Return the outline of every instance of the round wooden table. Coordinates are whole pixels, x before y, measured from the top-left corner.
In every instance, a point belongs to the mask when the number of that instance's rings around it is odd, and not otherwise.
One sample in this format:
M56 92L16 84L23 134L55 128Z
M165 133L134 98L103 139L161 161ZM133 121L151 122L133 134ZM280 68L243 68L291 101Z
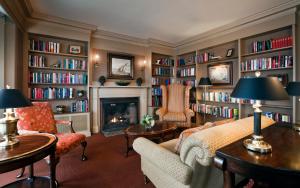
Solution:
M29 178L22 179L4 186L5 188L16 187L28 188L35 187L42 187L44 188L49 187L53 188L56 187L55 178L56 180L55 173L56 168L55 161L55 152L57 139L54 135L43 133L39 134L27 135L17 136L17 139L21 142L17 145L12 148L0 148L0 173L3 173L21 168L29 165L31 166ZM32 164L50 155L50 177L35 177L33 171Z
M155 140L153 139L159 140L159 142L162 142L164 139L166 135L173 134L173 138L175 138L176 134L177 124L173 122L156 122L154 126L150 129L145 129L145 127L144 126L139 124L130 126L124 131L126 140L126 156L128 156L129 151L133 149L131 144L130 143L130 137L132 141L133 140L138 137L145 137L151 140Z

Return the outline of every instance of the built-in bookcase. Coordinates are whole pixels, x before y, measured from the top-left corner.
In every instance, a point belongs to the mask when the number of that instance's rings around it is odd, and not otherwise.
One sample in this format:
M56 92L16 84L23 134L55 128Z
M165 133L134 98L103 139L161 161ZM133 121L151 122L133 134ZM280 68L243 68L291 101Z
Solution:
M27 67L28 77L27 81L28 85L28 96L31 101L46 101L50 103L53 111L58 119L66 119L70 120L75 118L83 120L82 124L83 124L89 128L78 127L83 125L78 125L76 129L80 131L84 129L88 132L90 132L89 127L89 101L88 78L88 42L84 41L80 41L63 38L49 36L37 34L29 34L28 40ZM59 105L64 106L65 110L64 113L58 113L55 107ZM76 114L80 115L77 118Z
M256 72L259 71L263 77L272 76L278 77L281 81L284 87L285 87L288 82L293 81L293 72L294 66L293 47L294 49L293 40L293 36L292 27L287 27L276 30L267 32L241 39L241 58L240 69L241 77L254 77ZM264 102L262 107L263 113L277 121L284 122L292 122L293 118L293 102L291 97L291 100L285 101L268 101ZM247 116L253 113L252 105L250 104L254 101L241 101L241 109L243 117Z

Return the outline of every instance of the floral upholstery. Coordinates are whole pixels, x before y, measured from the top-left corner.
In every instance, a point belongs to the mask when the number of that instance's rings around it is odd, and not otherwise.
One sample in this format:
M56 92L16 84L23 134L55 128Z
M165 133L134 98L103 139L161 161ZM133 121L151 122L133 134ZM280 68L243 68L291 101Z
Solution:
M56 151L56 155L59 156L68 152L79 145L81 142L85 141L85 135L77 133L57 133L56 124L70 126L71 129L71 121L59 120L55 120L52 111L51 106L46 102L33 102L33 106L24 108L19 108L15 110L16 114L19 119L18 124L18 130L19 134L26 133L26 131L31 132L45 132L55 134L58 138L57 146Z
M24 108L18 108L15 110L16 114L19 119L17 126L18 126L18 130L25 130L34 131L45 132L55 134L57 133L56 124L51 108L48 103L42 102L33 102L33 106Z
M58 137L58 141L56 146L56 155L61 155L67 153L71 150L79 145L80 145L81 142L85 140L85 135L76 133L59 133L55 135Z

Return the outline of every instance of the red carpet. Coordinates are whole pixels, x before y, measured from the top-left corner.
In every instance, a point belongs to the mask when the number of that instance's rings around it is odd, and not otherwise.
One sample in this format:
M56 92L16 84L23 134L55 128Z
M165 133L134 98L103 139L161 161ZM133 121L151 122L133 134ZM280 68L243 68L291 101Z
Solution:
M79 147L62 157L56 171L57 179L59 183L59 187L64 188L76 187L77 188L92 188L96 187L109 188L129 188L151 188L155 187L150 183L144 186L143 176L140 167L140 156L134 152L131 152L128 157L124 157L125 149L125 139L123 135L107 137L98 134L87 138L88 145L87 152L88 160L83 162L80 160L81 152L81 147ZM49 171L48 166L44 160L34 164L35 175L40 176L48 175ZM0 187L16 180L15 177L18 171L8 172L9 173L0 174ZM27 170L24 176L28 175Z

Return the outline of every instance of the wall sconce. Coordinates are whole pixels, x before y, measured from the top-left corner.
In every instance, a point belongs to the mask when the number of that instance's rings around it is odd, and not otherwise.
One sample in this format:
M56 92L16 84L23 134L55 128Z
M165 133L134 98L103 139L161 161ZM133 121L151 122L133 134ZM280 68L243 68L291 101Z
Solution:
M99 54L95 54L94 57L95 58L93 58L95 63L94 64L94 68L100 67L99 61L100 59L100 55Z

